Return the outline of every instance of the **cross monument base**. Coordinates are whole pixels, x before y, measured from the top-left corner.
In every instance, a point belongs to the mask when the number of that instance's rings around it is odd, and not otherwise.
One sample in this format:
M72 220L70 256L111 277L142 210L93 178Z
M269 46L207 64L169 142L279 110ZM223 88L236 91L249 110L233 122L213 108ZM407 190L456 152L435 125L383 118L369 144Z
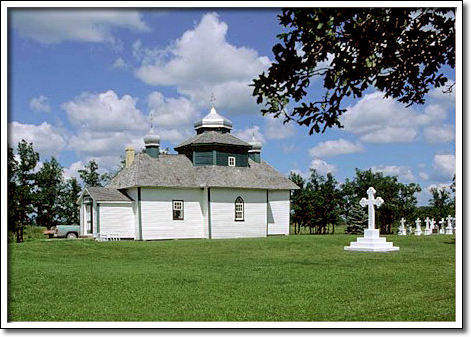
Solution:
M344 250L350 251L373 252L382 252L399 251L399 247L394 247L392 242L386 242L386 238L379 236L379 229L365 229L363 237L359 237L356 242L351 242L349 246L345 246Z

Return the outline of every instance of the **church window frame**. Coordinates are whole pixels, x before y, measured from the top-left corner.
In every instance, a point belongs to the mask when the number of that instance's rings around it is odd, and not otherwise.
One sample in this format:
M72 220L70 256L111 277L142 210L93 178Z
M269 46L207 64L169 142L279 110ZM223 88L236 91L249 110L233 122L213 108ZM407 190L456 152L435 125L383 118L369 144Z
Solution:
M235 201L234 203L235 217L235 221L245 221L245 208L244 201L242 197L238 196Z
M172 206L173 220L184 220L184 201L182 200L173 200L172 202Z
M236 166L236 157L232 156L229 156L228 159L228 166L234 166L232 167Z

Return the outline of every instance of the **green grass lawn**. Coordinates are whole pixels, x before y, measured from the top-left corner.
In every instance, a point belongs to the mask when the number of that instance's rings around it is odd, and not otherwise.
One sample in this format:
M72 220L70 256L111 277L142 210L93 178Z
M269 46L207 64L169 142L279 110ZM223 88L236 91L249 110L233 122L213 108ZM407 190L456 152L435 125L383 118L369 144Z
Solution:
M227 240L195 240L136 242L132 241L100 242L89 240L43 240L9 245L9 321L455 321L455 251L454 236L387 236L387 240L400 247L400 252L384 253L347 252L342 249L357 237L341 235L305 235L298 236Z

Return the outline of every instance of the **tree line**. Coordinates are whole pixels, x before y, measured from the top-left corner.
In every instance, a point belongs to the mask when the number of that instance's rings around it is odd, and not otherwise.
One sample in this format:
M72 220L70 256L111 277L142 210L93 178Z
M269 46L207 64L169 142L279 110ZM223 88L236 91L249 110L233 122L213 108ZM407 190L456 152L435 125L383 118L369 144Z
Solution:
M455 177L450 187L451 193L445 189L431 188L432 197L428 206L417 207L417 199L415 194L421 191L420 185L415 183L405 184L399 182L396 176L384 176L382 172L374 172L370 169L366 170L356 169L355 176L352 180L348 179L340 185L330 172L326 176L320 175L316 170L311 169L311 174L308 178L304 178L299 174L291 172L289 179L299 186L300 190L293 190L291 197L291 224L295 234L300 234L303 229L311 234L321 234L334 233L336 227L343 226L346 234L362 234L368 223L367 210L359 205L361 198L367 197L366 192L371 185L377 191L376 196L380 197L386 202L380 207L375 209L376 226L382 234L393 234L401 218L405 218L408 223L414 223L415 218L422 217L444 218L449 214L455 214L455 200L453 195L455 188Z
M38 153L33 149L33 144L22 140L18 144L16 153L8 144L8 230L14 233L17 242L23 242L23 234L26 226L33 225L49 228L59 225L66 225L79 224L79 208L77 204L77 200L83 188L87 186L103 186L110 178L110 174L98 174L98 165L93 159L82 169L78 171L83 185L74 177L65 179L63 174L65 170L54 156L45 161L40 169L37 169L40 158Z

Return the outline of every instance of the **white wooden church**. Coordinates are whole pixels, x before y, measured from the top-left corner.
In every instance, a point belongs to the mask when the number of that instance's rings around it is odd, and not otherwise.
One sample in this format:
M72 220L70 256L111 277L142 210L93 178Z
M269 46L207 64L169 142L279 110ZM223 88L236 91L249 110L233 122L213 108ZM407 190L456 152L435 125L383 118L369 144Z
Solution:
M213 106L208 115L194 124L196 135L174 148L178 154L159 153L160 137L151 131L144 137L145 151L136 154L132 147L126 148L126 165L105 187L89 187L84 189L79 198L81 235L98 238L108 234L118 235L122 239L147 240L202 238L214 239L221 238L264 237L271 235L288 235L290 219L290 191L299 187L261 160L261 144L254 139L249 143L241 140L231 134L232 122L218 114Z

